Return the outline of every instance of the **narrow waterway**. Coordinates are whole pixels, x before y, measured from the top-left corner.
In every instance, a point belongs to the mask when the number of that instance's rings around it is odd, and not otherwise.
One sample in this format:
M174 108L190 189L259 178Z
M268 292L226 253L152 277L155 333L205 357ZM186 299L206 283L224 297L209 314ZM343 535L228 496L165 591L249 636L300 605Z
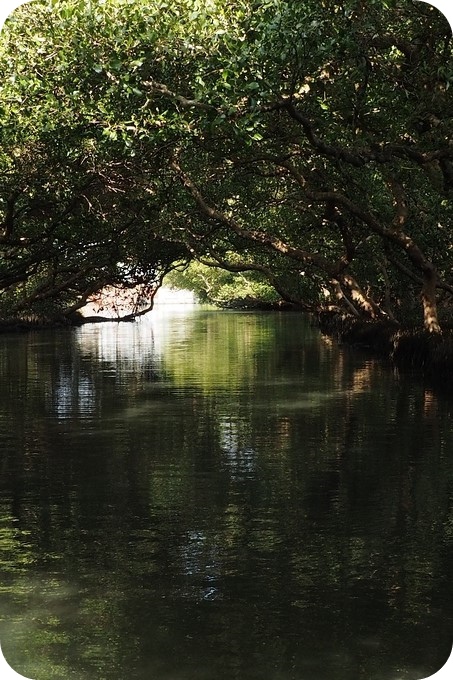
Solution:
M0 639L7 661L20 673L35 680L419 680L436 672L447 661L453 641L453 446L452 407L409 376L399 376L389 366L326 340L299 314L214 312L193 307L162 307L135 324L95 324L76 329L0 336Z

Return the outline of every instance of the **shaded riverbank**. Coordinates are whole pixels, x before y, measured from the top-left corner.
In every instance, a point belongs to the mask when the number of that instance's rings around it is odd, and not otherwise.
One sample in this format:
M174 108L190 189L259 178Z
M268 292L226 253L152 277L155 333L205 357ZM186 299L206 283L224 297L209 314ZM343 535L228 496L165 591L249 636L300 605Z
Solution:
M368 351L390 360L398 369L414 371L427 382L453 393L453 385L451 379L453 368L453 328L449 327L444 328L442 334L434 334L422 329L402 326L390 321L365 321L337 314L321 313L318 318L318 324L322 333L336 339L339 343L363 350Z
M141 315L134 315L132 314L117 318L100 315L83 316L81 313L75 313L68 317L62 317L46 319L47 318L25 319L0 319L0 333L21 333L40 330L48 330L54 328L76 328L89 323L118 322L129 322L133 321Z

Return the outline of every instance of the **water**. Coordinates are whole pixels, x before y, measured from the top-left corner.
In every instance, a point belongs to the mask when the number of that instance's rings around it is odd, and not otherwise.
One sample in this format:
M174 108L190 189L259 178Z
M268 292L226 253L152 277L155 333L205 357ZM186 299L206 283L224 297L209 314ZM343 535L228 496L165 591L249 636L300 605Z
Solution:
M89 325L79 329L0 336L0 638L7 661L20 673L36 680L356 680L418 680L436 672L448 658L452 643L453 448L452 407L411 378L397 375L390 367L325 340L300 315L216 312L163 306L136 324Z

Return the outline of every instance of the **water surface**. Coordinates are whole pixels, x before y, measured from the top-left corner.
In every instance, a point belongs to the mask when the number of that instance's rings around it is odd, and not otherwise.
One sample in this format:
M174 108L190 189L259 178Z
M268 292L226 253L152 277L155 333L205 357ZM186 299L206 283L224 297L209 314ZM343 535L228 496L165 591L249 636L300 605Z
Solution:
M451 575L453 535L453 460L452 407L411 377L398 376L389 366L329 342L299 314L208 312L195 307L162 307L135 324L92 324L78 329L0 336L0 638L7 661L20 673L36 680L303 680L418 680L436 672L448 658L453 640L453 616Z

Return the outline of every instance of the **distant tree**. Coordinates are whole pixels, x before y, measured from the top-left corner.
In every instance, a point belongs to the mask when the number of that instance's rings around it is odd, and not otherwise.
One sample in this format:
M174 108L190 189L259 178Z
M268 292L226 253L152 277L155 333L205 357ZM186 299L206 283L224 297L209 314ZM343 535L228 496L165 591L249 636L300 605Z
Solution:
M164 280L176 289L187 289L194 292L199 302L214 304L223 307L250 307L277 306L281 301L281 297L272 285L256 274L256 270L244 271L239 264L239 271L235 271L233 263L236 256L232 253L230 269L204 264L204 260L199 261L194 260L182 268L175 268Z

